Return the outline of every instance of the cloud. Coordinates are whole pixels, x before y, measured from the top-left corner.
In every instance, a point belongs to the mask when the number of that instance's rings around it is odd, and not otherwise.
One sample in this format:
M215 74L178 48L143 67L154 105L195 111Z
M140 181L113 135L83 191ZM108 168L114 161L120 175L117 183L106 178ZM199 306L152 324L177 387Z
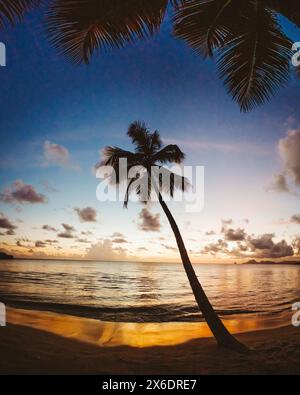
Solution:
M117 244L128 243L128 241L124 238L116 238L112 240L112 242Z
M86 255L86 259L98 260L117 261L121 261L126 259L127 257L127 250L119 247L114 249L112 241L108 239L106 239L95 244L90 247Z
M290 245L284 239L276 243L274 240L274 234L265 234L257 236L251 235L247 235L242 229L237 230L239 231L229 232L229 238L226 240L219 239L218 242L209 244L203 248L202 253L215 255L220 253L234 257L272 258L280 258L292 256L294 255L294 244ZM234 243L234 247L230 249L227 241Z
M90 231L81 231L81 234L87 236L91 235L94 233Z
M73 226L66 224L63 223L62 225L67 232L74 232L75 230L75 228Z
M279 154L283 162L284 167L286 174L292 178L296 185L296 186L300 186L300 130L290 130L287 134L287 136L279 141L278 146Z
M58 192L58 189L57 189L53 186L48 181L44 180L42 183L42 184L47 191L51 193L55 193Z
M89 244L90 242L90 241L86 239L79 238L75 240L80 243L84 243Z
M229 229L224 228L223 231L225 239L225 240L230 241L241 241L245 240L246 236L246 234L245 230L240 228L236 229L229 228Z
M46 196L40 193L38 193L32 185L26 184L21 180L16 180L12 185L4 190L0 195L0 201L7 203L29 203L33 204L40 203L46 203L47 201Z
M57 237L69 239L73 239L74 237L74 235L68 232L62 232L58 234Z
M139 247L138 250L143 251L148 251L148 248L144 247Z
M75 228L73 226L66 224L63 223L62 225L65 231L62 232L57 235L58 237L62 238L71 239L75 238L73 232L75 232Z
M282 240L276 244L273 240L275 234L264 234L256 238L248 237L248 244L251 250L257 258L280 258L284 257L293 256L294 254L293 246L287 244L286 240Z
M141 222L139 225L139 229L140 229L147 232L151 231L155 232L159 231L161 227L160 220L160 215L158 214L152 214L147 208L143 208L139 214L139 219L140 217Z
M223 226L228 225L232 225L233 223L233 219L222 219L221 221Z
M124 238L125 237L122 233L118 232L114 232L111 237L114 238Z
M297 224L299 224L300 226L300 214L296 214L291 217L291 222Z
M208 236L212 236L216 234L215 231L212 230L210 231L205 232L205 235Z
M42 229L47 231L56 232L58 232L56 231L58 230L53 227L49 225L43 225Z
M161 245L166 249L171 251L175 251L178 252L178 248L168 245L164 244Z
M48 245L44 242L42 241L36 241L35 243L35 247L38 248L44 248Z
M77 208L73 209L77 212L79 219L83 222L96 222L97 220L97 212L94 208L90 207L88 207L81 209Z
M274 174L273 177L273 179L270 185L267 189L268 191L283 192L290 192L290 191L286 177L282 174Z
M211 243L207 245L203 248L201 252L204 254L210 254L214 255L218 253L227 253L228 251L227 249L228 245L226 242L221 239L220 239L215 243Z
M250 143L222 142L198 140L195 140L195 138L188 138L183 139L175 139L164 138L164 143L169 144L176 144L180 146L185 147L189 149L199 151L199 150L216 151L226 152L230 153L239 152L245 152L249 153L250 149L254 153L259 155L263 155L268 154L268 151L261 146L262 145L257 145Z
M15 235L15 229L17 229L17 225L16 227L3 213L0 213L0 228L6 230L5 233L1 233L1 235Z
M44 163L45 166L59 166L64 168L77 169L78 169L78 166L73 163L69 151L66 147L63 146L49 141L45 141L43 149L44 149L43 155Z

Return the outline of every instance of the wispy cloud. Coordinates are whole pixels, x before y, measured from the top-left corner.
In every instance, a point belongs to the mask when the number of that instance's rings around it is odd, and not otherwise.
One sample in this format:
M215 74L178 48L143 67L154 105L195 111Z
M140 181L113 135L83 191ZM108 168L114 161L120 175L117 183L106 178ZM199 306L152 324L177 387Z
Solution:
M57 166L61 167L75 170L79 170L79 165L75 164L68 149L62 145L57 144L49 141L45 141L43 147L43 166Z
M218 151L232 153L246 152L250 152L254 153L258 155L263 155L270 154L271 150L269 150L265 147L251 143L245 142L246 143L226 142L220 142L204 140L198 140L194 138L187 137L185 140L181 139L165 138L163 143L170 144L176 144L181 147L186 148L190 150L197 150Z

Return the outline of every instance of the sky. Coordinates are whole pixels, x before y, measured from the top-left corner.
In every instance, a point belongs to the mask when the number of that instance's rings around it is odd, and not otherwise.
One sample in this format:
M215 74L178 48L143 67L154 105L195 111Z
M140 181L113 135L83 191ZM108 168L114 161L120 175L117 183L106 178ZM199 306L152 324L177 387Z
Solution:
M201 58L182 42L171 37L168 19L157 36L120 50L97 54L89 65L75 66L49 45L42 26L42 14L32 11L24 23L0 32L0 39L7 47L7 66L0 68L1 95L0 116L1 149L0 168L0 218L1 250L18 257L139 261L180 261L175 240L167 220L158 204L154 202L145 207L135 201L124 211L122 202L101 202L97 200L96 190L100 180L95 177L94 166L100 159L103 148L109 144L132 150L130 141L126 135L128 125L135 120L144 120L151 130L159 130L166 144L177 143L186 155L186 166L204 166L204 208L200 212L188 213L185 202L168 202L178 224L193 262L241 262L251 259L295 259L299 257L300 241L300 215L299 198L300 176L300 116L299 112L300 82L294 74L287 88L283 89L267 104L247 114L242 113L227 94L217 75L214 63ZM286 31L298 42L298 31L283 20Z

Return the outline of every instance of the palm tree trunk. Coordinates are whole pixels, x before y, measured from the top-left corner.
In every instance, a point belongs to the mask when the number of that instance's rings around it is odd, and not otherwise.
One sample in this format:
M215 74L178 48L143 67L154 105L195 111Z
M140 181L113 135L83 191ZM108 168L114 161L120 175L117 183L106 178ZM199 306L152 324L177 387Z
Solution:
M178 227L168 207L164 201L160 193L158 192L159 201L168 219L175 236L180 253L183 265L186 273L196 301L201 311L219 346L229 348L239 352L245 352L248 350L246 346L241 343L233 336L230 333L226 328L219 317L214 310L201 285L196 275L193 267L191 263Z

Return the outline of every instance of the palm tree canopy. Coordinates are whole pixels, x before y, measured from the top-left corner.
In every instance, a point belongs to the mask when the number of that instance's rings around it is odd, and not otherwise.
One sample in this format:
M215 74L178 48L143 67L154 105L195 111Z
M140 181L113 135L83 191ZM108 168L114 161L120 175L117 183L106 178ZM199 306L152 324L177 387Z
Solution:
M109 146L104 149L103 160L96 166L112 166L116 177L112 177L111 181L118 184L123 181L127 181L127 189L124 200L124 206L127 207L130 193L135 191L143 203L148 203L153 188L156 192L169 194L173 198L175 189L184 191L188 188L189 184L188 180L184 177L173 172L163 166L163 164L172 163L181 164L185 158L184 154L177 145L168 145L163 147L162 141L158 131L150 132L144 122L136 121L129 126L127 134L130 138L134 147L134 152L127 151L117 147ZM128 181L127 174L134 168L135 171L132 177ZM126 169L122 168L122 158L126 159Z

